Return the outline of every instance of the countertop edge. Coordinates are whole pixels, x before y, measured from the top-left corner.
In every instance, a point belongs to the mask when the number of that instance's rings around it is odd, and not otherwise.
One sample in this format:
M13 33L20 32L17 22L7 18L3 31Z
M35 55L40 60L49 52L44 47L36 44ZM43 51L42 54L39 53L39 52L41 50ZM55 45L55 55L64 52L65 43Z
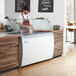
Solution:
M8 36L9 35L2 37L0 37L0 39L10 38L13 38L20 37L20 35L12 35Z
M56 32L63 31L63 29L61 30L53 30L53 32Z

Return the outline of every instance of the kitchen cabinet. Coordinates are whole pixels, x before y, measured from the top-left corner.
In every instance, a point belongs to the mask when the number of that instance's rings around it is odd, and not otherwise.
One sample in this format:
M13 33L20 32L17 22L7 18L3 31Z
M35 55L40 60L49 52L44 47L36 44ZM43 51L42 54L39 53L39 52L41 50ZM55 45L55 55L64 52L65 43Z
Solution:
M5 38L0 38L0 72L7 71L15 68L19 66L19 38L17 37L12 37L14 38L10 37L11 38L7 37L3 37Z
M54 37L54 53L53 57L55 57L61 55L62 55L63 51L63 30L59 30L57 31L53 31Z

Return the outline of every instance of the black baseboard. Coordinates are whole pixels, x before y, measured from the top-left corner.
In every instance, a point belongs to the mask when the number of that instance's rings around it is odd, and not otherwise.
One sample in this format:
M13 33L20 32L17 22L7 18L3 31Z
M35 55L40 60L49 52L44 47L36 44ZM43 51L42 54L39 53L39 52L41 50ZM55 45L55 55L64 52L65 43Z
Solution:
M19 67L18 65L17 67L11 68L4 71L0 71L0 74L2 74L6 72L7 72L18 69Z
M57 58L63 55L59 55L54 57L51 59Z

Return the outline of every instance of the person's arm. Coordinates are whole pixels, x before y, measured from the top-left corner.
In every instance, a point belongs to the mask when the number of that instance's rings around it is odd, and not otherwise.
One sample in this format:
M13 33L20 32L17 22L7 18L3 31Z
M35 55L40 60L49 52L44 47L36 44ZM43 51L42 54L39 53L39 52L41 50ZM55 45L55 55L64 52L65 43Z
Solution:
M34 28L33 23L33 22L34 21L30 20L30 24L29 28L30 28L34 31L38 31ZM32 17L28 16L29 19L31 19L31 18Z
M27 27L19 22L18 25L23 28Z
M30 28L34 31L38 31L32 26L34 25L30 24Z
M32 25L31 23L30 26L27 26L20 23L18 23L19 26L23 28L29 28L33 30L33 31L37 31Z
M26 27L28 28L32 28L32 26L28 26L24 25L19 22L18 25L23 28L27 28Z
M24 25L23 24L23 20L21 15L20 17L18 18L22 20L17 20L19 27L26 28L26 27L29 28L28 26Z

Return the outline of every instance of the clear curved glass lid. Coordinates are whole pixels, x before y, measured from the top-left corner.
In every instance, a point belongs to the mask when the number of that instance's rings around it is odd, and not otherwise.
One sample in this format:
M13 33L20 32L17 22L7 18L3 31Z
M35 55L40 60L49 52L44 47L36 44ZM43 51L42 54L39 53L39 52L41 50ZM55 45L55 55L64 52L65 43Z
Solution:
M50 31L52 31L52 26L49 20L47 19L25 19L28 20L31 25L37 30ZM12 26L10 27L14 30L11 32L16 32L14 31L19 32L20 30L20 28L19 23L23 24L23 21L25 20L21 19L8 19L10 20L6 20L5 25L7 25Z
M29 20L30 24L32 24L32 27L33 25L35 29L40 30L46 30L51 31L52 30L52 26L49 20L47 19L27 19L25 20ZM19 22L23 23L23 19L16 19L18 24L18 22Z

